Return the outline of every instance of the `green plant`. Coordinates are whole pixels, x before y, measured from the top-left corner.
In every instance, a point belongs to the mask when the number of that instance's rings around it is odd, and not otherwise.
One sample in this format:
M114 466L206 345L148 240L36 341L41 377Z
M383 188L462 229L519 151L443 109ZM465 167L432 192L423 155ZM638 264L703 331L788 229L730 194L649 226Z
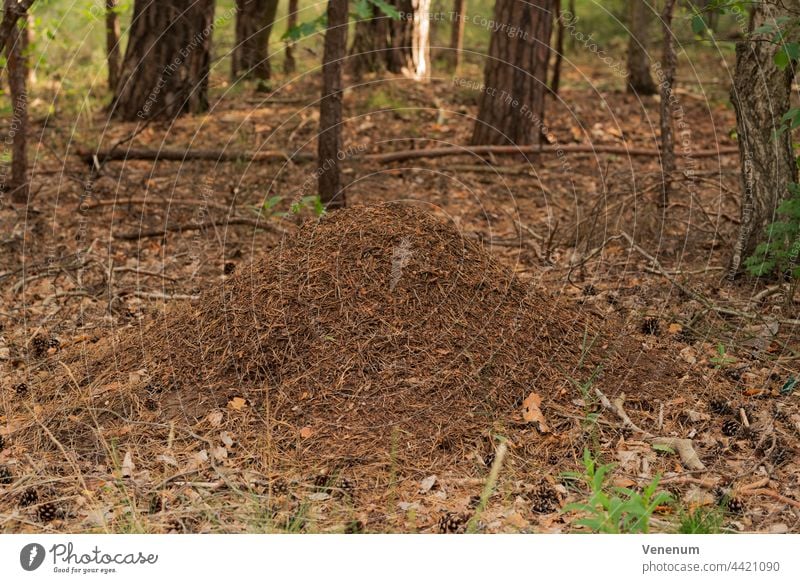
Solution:
M724 520L724 514L719 507L699 507L689 512L682 510L678 513L679 523L676 533L683 534L719 534Z
M708 360L715 365L715 369L719 369L723 368L728 365L735 363L737 359L727 356L727 350L724 344L720 343L716 346L717 356L713 357Z
M765 230L767 240L759 244L752 255L745 260L745 267L751 275L758 277L770 275L787 276L795 279L800 278L800 265L798 265L798 256L800 256L800 185L793 183L789 185L790 196L779 205L777 209L779 219L771 223Z
M657 507L670 501L671 497L667 492L657 491L660 476L656 476L641 492L628 488L606 486L605 480L608 474L613 468L613 464L598 465L589 450L585 448L583 456L584 472L568 472L564 474L565 478L583 483L590 488L590 496L586 502L568 504L562 512L579 512L586 515L577 521L577 525L585 526L596 532L613 534L628 533L649 533L650 518Z

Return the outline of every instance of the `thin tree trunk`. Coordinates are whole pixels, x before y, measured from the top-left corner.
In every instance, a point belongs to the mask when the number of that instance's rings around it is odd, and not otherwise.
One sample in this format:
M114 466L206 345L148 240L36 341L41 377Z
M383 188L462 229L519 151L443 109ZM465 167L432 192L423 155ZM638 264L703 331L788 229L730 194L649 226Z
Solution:
M120 56L120 49L119 45L120 35L120 27L118 15L116 8L117 0L106 0L106 47L109 89L113 92L116 88L119 80Z
M790 132L784 132L776 138L775 134L782 124L782 117L790 108L791 85L794 76L793 65L782 70L775 65L774 58L781 45L771 42L772 33L751 35L736 44L736 63L731 98L736 112L738 141L740 150L742 195L740 230L734 248L730 266L730 275L736 275L744 259L751 255L759 242L765 238L764 227L774 220L776 208L788 193L788 184L797 181L797 168L793 152ZM777 19L800 13L800 0L766 0L755 5L750 25L751 31L765 25L775 25Z
M666 0L661 16L664 39L661 72L663 76L660 80L661 93L660 114L662 178L662 193L660 204L665 209L669 201L676 165L674 147L673 109L677 104L677 100L674 95L673 86L677 62L674 46L674 40L671 26L675 3L675 0Z
M650 8L643 0L630 0L628 5L629 9L629 19L630 33L628 43L627 59L628 87L629 92L641 95L654 95L658 90L653 80L650 68L650 60L647 50L648 26L651 19Z
M430 77L430 10L431 0L391 0L387 2L394 6L401 14L401 18L394 20L384 15L380 10L373 6L373 18L358 22L356 26L354 42L351 50L353 74L358 77L368 72L379 72L385 69L393 73L397 73L416 80L423 80Z
M343 64L347 51L348 0L329 0L327 8L327 27L324 43L323 68L323 86L320 107L320 128L318 140L318 189L322 203L328 208L339 208L345 206L345 193L341 186L341 177L340 158L342 150L342 82Z
M173 119L181 114L205 112L208 108L208 80L211 40L213 28L214 0L160 0L157 4L151 0L135 0L128 41L112 108L113 115L127 121L150 119Z
M457 72L462 62L463 39L466 19L465 8L465 0L454 0L451 29L450 52L448 56L448 60L453 70Z
M556 6L555 0L534 0L523 2L516 0L496 0L494 16L495 28L491 37L489 53L484 72L484 88L480 101L479 111L471 141L472 145L539 144L544 126L544 113L551 34ZM512 26L519 34L507 34Z
M285 55L283 67L284 73L288 75L294 73L296 70L296 64L294 56L294 45L291 41L287 41L285 48ZM291 30L297 26L297 21L298 17L297 13L298 9L298 0L289 0L287 24L287 30Z
M0 21L0 52L4 49L8 40L20 18L25 17L34 0L20 0L17 2L10 2L4 0L2 21Z
M560 80L564 49L564 35L565 29L564 20L562 12L562 0L557 0L557 7L556 11L557 17L557 31L556 36L555 59L551 83L550 87L552 92L557 95L560 87Z
M355 26L354 37L350 53L349 66L353 75L357 79L362 78L365 73L379 73L387 68L389 49L391 45L389 18L381 12L374 5L370 5L372 17L367 19L357 21Z
M271 76L271 68L269 60L269 39L277 12L278 0L236 0L237 11L235 28L236 32L235 46L232 57L232 79L253 78L263 80L269 80Z
M9 134L12 145L11 176L9 181L4 171L2 182L7 184L0 184L3 190L10 190L12 202L20 204L27 204L29 196L29 188L27 164L28 99L26 86L28 74L27 57L24 50L26 29L16 26L17 19L27 19L26 12L18 12L17 0L4 0L4 21L8 20L14 22L5 41L5 49L11 98L13 108Z

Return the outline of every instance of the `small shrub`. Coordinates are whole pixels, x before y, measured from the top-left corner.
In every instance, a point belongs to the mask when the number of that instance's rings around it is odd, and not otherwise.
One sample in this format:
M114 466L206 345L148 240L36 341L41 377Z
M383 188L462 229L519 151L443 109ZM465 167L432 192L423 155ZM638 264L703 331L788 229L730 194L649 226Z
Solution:
M574 511L584 513L584 517L578 520L576 524L590 528L593 532L612 534L631 533L649 533L650 520L657 507L670 501L672 496L664 491L657 492L660 476L656 476L641 492L629 488L609 487L604 483L614 464L598 465L587 448L583 454L584 473L570 472L563 475L567 478L583 483L589 487L590 495L586 502L569 504L564 508L565 512Z

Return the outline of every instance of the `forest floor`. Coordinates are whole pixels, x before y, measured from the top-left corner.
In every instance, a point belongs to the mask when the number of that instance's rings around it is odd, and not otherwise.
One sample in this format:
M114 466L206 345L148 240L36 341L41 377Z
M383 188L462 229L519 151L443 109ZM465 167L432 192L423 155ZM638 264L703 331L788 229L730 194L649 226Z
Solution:
M471 81L449 78L421 85L399 77L351 81L345 100L345 178L349 206L405 201L439 216L467 240L476 241L542 301L594 320L628 343L630 367L623 398L605 408L599 395L581 384L549 400L550 387L529 387L545 396L542 411L552 430L524 421L518 409L507 409L507 450L492 497L480 501L498 442L491 424L477 433L485 436L458 449L459 461L441 464L433 453L412 461L399 454L351 471L310 455L273 467L271 453L253 453L247 441L258 432L258 419L246 416L252 401L226 393L222 404L183 426L149 411L153 432L135 421L95 426L96 456L78 456L47 428L72 406L71 388L55 389L51 379L65 372L53 360L70 351L94 354L94 345L141 330L171 306L196 304L199 293L223 285L252 260L277 255L304 220L314 221L314 163L290 160L297 152L315 153L318 86L308 79L285 85L270 95L247 86L215 87L212 111L166 124L106 123L102 115L95 116L96 131L74 135L56 120L37 120L31 206L1 209L0 308L0 463L11 475L0 486L0 532L95 532L431 532L463 530L471 517L479 532L571 532L581 514L560 509L589 496L584 487L564 478L564 472L581 472L584 447L613 467L609 482L622 487L643 487L657 475L678 502L660 507L650 529L670 533L696 508L718 509L721 531L800 532L800 405L791 380L798 377L797 300L787 288L744 277L731 281L725 274L738 224L739 155L695 156L698 152L735 146L733 110L690 85L680 89L680 117L689 133L677 136L679 169L667 207L659 206L662 181L658 157L593 152L535 156L459 156L384 163L363 158L366 154L468 144L479 95ZM658 148L658 99L567 85L546 112L551 144ZM77 153L113 146L129 148L284 152L288 158L255 161L108 161L95 171ZM688 470L679 456L625 425L619 407L648 435L690 438L706 470ZM312 427L297 426L300 441L310 437ZM45 441L28 439L36 429Z

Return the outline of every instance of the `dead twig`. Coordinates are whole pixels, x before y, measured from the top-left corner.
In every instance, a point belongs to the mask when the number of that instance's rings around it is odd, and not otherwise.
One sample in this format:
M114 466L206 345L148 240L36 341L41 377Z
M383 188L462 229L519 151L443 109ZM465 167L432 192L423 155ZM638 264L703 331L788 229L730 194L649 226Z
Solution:
M146 238L163 236L169 232L178 232L198 230L202 230L211 227L225 227L233 225L249 225L259 229L275 231L281 233L285 232L284 229L271 224L263 220L239 217L233 217L222 220L211 220L193 223L170 225L157 229L123 233L114 233L113 238L120 240L136 240Z

